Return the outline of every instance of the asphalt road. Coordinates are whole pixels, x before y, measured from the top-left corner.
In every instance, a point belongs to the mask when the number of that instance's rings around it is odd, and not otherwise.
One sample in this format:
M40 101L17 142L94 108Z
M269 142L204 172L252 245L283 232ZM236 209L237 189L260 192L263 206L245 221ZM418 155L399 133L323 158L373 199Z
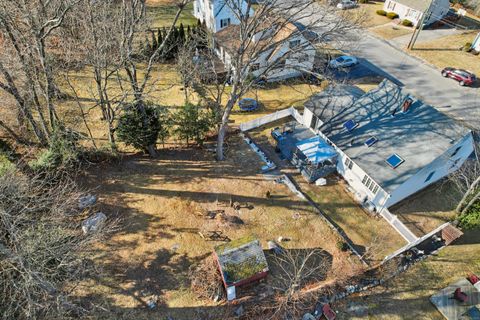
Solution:
M352 69L353 74L350 78L363 74L369 75L365 67L373 72L389 79L400 85L404 86L406 91L411 93L416 97L454 118L463 121L471 127L480 130L480 79L474 87L460 87L456 81L442 77L439 70L429 65L384 41L369 34L367 30L361 30L345 34L341 44L338 48L359 58L361 64ZM324 26L317 29L328 29L325 15L320 7L311 6L311 16L305 17L301 22L305 25L311 25L323 19ZM350 45L346 39L351 39ZM335 18L331 17L334 24Z
M480 129L480 91L478 81L475 87L461 87L456 81L442 77L439 70L430 66L385 42L369 35L363 37L353 53L364 59L396 83L404 86L407 91L412 93L416 97L454 118L460 120L464 121L473 128Z

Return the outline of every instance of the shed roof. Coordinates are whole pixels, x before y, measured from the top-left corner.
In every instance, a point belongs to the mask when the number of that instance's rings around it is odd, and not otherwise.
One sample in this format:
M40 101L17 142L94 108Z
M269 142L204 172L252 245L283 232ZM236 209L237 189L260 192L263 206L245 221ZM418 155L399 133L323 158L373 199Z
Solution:
M324 91L312 97L304 106L309 109L325 123L319 128L327 137L386 191L390 193L424 167L443 154L458 141L471 131L432 107L403 92L402 88L385 79L378 87L361 96L359 90L351 86L342 85L329 87ZM404 162L394 168L387 164L386 160L396 153ZM415 100L407 113L398 111L392 116L394 110L400 110L403 103L409 97ZM356 126L352 131L347 130L344 125L349 120L355 121ZM370 137L375 137L378 141L369 147L364 144Z
M226 286L234 286L235 284L247 279L251 278L260 273L268 271L268 265L262 248L259 241L251 236L238 239L215 247L215 251L224 281Z

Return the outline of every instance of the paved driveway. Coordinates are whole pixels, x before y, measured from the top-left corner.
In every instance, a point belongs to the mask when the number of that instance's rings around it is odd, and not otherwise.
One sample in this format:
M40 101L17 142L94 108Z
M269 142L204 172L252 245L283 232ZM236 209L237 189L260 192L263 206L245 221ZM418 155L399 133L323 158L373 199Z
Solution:
M418 98L456 119L464 121L473 128L480 129L480 90L477 83L477 88L465 87L460 87L456 81L443 78L438 70L409 55L385 41L374 37L365 30L359 32L346 34L345 38L355 40L354 44L339 47L350 54L355 55L362 59L362 64L401 85ZM325 20L324 15L319 7L311 6L312 16L305 17L303 23L307 26L311 21ZM336 22L333 16L331 24Z
M435 40L439 38L457 34L464 32L464 30L459 30L451 28L442 28L440 29L427 29L422 31L418 37L417 43L422 42ZM407 35L401 36L390 40L391 43L401 48L403 48L407 46L412 36L411 33Z

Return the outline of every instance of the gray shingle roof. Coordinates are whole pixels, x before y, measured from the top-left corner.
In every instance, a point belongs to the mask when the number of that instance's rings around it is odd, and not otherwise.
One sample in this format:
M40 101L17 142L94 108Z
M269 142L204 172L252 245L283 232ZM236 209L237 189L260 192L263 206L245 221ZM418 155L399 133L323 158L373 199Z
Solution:
M351 86L342 85L328 88L324 91L314 96L304 106L312 111L325 123L320 129L326 136L385 190L390 193L421 169L443 154L456 142L469 133L467 129L434 108L424 104L420 101L414 101L408 112L404 113L398 110L392 118L393 109L400 110L407 96L400 87L385 79L378 87L361 96L359 89ZM406 161L394 169L386 163L386 159L396 153ZM349 133L343 125L347 120L353 120L359 125ZM379 140L373 146L368 147L363 143L373 135Z

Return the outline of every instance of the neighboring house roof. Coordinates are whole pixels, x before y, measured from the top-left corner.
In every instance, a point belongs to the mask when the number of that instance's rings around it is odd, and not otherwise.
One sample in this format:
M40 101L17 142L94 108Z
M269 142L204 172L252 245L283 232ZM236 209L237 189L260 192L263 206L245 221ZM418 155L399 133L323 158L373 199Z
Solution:
M434 108L419 101L415 101L406 113L401 112L401 106L409 95L402 92L402 88L385 79L378 87L363 95L358 88L342 85L329 87L324 91L312 97L304 106L309 109L325 123L319 128L328 138L359 166L378 184L386 191L390 193L424 167L443 154L455 143L471 131L464 127ZM405 161L394 169L385 161L394 154L398 155ZM372 136L379 140L368 148L364 143ZM344 126L348 120L353 120L353 130L349 131ZM394 110L398 110L394 117L392 114Z
M430 0L392 0L394 1L401 4L413 9L423 12L427 10L429 6L430 2ZM439 4L436 5L440 5L440 2ZM431 0L433 1L435 0Z
M250 236L234 240L230 242L215 247L215 252L225 285L227 286L234 286L239 283L252 278L261 273L264 273L268 271L268 264L264 253L259 241L253 237Z
M275 52L281 48L288 38L293 38L293 33L298 32L298 36L301 36L301 34L293 23L287 23L281 28L275 31L274 37L267 37L259 41L250 43L247 49L254 50L264 50L271 46L274 50L268 56L273 56ZM232 24L215 33L215 37L218 44L224 48L228 53L233 54L238 51L241 45L240 33L241 33L240 25L234 25ZM268 29L266 23L258 27L258 33Z

